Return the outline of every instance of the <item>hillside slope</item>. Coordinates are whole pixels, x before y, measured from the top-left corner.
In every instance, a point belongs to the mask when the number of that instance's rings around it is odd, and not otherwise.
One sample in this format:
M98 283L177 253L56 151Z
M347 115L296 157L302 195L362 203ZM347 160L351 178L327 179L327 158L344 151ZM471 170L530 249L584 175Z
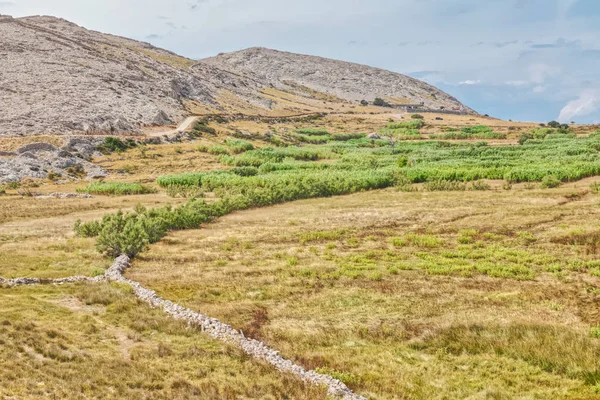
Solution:
M207 59L197 62L142 42L88 30L62 19L44 16L18 18L0 15L0 136L14 136L84 132L94 134L133 132L147 125L166 125L180 121L189 114L234 113L281 115L331 110L357 100L384 97L397 102L422 102L430 108L463 106L450 96L427 84L399 74L349 63L264 49L250 49Z
M3 105L0 115L0 134L60 133L71 131L131 131L140 126L154 123L162 125L184 117L181 98L192 99L204 104L213 104L214 88L207 82L184 71L193 61L143 43L87 30L67 21L51 17L30 17L18 19L0 16L0 101Z
M300 89L304 87L349 101L373 100L377 97L384 98L392 103L405 104L409 103L416 104L424 103L426 107L433 109L446 108L459 108L472 113L472 110L462 105L458 100L444 92L426 83L404 75L363 65L313 56L296 54L263 48L251 48L237 52L222 54L215 57L204 59L198 62L242 75L280 89Z

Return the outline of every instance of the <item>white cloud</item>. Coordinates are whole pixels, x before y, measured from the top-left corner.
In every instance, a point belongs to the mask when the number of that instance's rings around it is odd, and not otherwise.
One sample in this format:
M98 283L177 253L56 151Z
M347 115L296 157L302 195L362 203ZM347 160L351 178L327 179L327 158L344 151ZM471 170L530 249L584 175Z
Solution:
M529 82L528 81L520 80L511 80L505 82L506 85L519 87L520 86L525 86L529 84Z
M559 68L554 67L544 64L535 64L528 67L530 76L531 82L538 84L545 83L546 79L556 75L560 72Z
M539 85L533 88L533 90L534 93L541 93L545 92L546 88L545 86Z
M476 85L481 83L481 81L479 80L466 80L461 82L460 81L459 85Z
M572 120L576 117L587 116L595 112L600 111L600 90L587 90L580 94L578 99L570 101L561 111L558 120L561 122L568 122Z

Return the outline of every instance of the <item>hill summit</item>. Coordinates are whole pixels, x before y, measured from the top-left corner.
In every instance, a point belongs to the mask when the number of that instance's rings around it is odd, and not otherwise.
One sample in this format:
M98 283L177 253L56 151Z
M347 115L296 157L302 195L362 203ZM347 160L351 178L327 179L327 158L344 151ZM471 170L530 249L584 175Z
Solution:
M260 48L254 48L195 61L146 43L89 30L62 19L45 16L18 18L0 15L0 136L45 134L134 132L147 125L169 125L193 114L236 113L256 115L287 115L332 110L338 107L356 107L361 100L372 102L377 96L392 104L418 103L433 109L458 108L472 112L451 96L428 84L400 74L357 64Z

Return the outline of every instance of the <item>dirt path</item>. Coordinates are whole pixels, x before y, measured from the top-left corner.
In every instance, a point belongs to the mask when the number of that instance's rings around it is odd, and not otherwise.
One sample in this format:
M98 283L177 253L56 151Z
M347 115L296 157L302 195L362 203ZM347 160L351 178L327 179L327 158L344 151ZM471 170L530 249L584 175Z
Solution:
M167 135L166 136L174 135L184 131L191 127L200 117L198 116L190 116L185 119L179 124L177 128L165 131L149 131L144 133L148 136L155 137Z

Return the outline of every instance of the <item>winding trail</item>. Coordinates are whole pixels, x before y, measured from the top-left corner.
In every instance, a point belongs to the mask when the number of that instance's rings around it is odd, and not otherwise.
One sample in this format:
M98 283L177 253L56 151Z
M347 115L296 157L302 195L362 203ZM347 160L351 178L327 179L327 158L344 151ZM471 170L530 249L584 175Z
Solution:
M200 116L191 116L186 118L179 124L177 128L165 131L151 132L147 132L146 135L150 137L154 137L167 136L174 135L178 133L183 132L186 130L200 118Z
M5 279L0 276L0 287L5 286L11 287L47 284L59 285L80 282L90 282L111 281L125 283L131 286L135 296L154 308L160 308L175 319L185 321L191 326L197 327L214 339L236 346L253 358L265 361L280 371L292 374L306 382L327 387L329 395L339 399L348 400L366 400L365 397L355 394L342 382L328 375L306 369L281 356L278 351L271 348L264 343L254 339L246 338L243 333L218 320L184 307L158 296L155 291L145 288L139 283L128 279L123 276L124 272L130 267L130 259L125 255L120 255L103 275L94 278L79 276L50 280L44 280L36 278L27 278Z

